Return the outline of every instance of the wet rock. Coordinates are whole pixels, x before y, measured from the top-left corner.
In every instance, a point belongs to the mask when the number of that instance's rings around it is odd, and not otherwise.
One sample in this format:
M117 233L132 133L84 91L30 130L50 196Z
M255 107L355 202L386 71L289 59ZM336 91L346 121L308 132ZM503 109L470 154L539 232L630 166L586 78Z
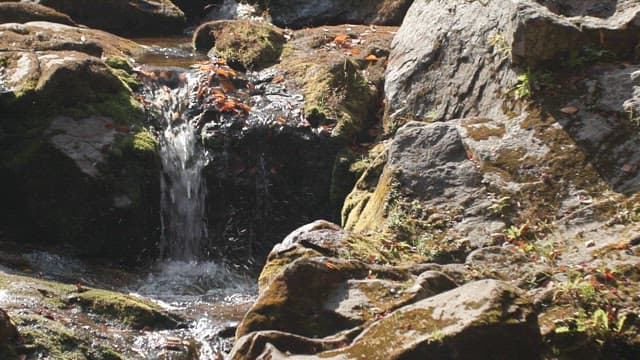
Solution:
M211 50L211 54L224 59L230 64L236 64L245 69L259 69L267 67L278 61L285 41L282 30L266 23L254 22L246 20L230 20L226 21L215 21L202 24L195 31L193 37L194 49L207 51Z
M138 36L180 34L186 25L186 20L183 12L169 0L137 0L133 2L122 0L105 0L95 1L88 5L80 5L74 0L37 0L38 3L69 15L76 22L94 28L108 31L119 35Z
M34 21L45 21L69 25L76 25L74 21L67 15L59 12L48 7L33 3L24 3L4 2L0 4L0 23L24 23Z
M364 3L359 1L347 1L349 2L331 0L315 1L302 1L276 0L268 2L268 10L273 23L279 26L291 28L298 28L349 23L356 24L399 25L411 3L407 0L377 0Z

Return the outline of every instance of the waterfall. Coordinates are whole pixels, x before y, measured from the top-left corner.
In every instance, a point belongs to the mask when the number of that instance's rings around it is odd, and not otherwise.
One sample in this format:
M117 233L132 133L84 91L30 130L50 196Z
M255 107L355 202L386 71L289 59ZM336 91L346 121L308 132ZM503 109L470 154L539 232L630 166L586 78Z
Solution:
M164 79L150 88L152 105L160 118L163 128L160 137L160 156L162 164L161 191L161 237L160 250L163 258L174 260L189 261L201 258L207 244L207 232L205 208L207 191L205 181L202 172L208 161L206 152L198 140L197 118L190 116L194 102L190 97L199 78L191 72L174 72L166 74Z

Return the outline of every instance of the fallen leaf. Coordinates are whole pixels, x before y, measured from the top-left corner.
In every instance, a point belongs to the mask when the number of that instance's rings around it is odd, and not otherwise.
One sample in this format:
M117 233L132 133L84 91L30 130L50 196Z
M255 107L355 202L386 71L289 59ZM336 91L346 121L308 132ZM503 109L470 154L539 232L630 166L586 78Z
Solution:
M630 164L627 163L622 166L622 171L626 173L630 173L633 172L634 168L634 166Z
M272 83L280 83L284 81L284 77L282 75L278 75L276 76L272 79Z
M571 115L575 114L580 111L579 110L577 107L573 106L568 106L561 109L560 108L560 112Z
M372 54L371 54L366 57L365 58L366 61L375 62L379 60L380 59L376 56Z
M334 42L339 45L342 45L347 39L347 35L343 34L342 34L335 36Z
M352 48L351 50L351 54L356 55L360 54L361 52L361 50L357 48Z
M332 270L336 270L338 269L337 266L332 263L328 261L324 263L326 264L325 265L328 269Z

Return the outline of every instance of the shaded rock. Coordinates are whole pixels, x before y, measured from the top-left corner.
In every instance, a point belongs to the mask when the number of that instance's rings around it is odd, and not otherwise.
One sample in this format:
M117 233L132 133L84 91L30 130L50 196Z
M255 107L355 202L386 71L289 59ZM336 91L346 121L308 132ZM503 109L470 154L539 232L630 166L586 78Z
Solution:
M67 15L59 12L48 7L33 3L24 3L4 2L0 4L0 23L24 23L34 21L45 21L64 24L67 25L76 25L74 21Z
M0 348L3 349L13 342L18 335L18 332L15 326L4 309L0 309Z
M180 34L186 25L186 20L183 12L169 0L137 0L133 1L119 0L103 0L93 1L89 4L80 4L73 0L37 0L38 3L69 15L76 22L94 28L108 31L119 35L136 36L142 36L176 34Z
M245 20L229 20L227 21L215 21L202 24L195 31L193 37L193 45L196 50L210 51L210 54L224 59L230 64L240 65L243 69L260 69L271 65L278 61L285 41L282 30L266 23L256 22Z
M297 28L312 26L341 24L346 23L359 24L399 25L412 1L406 0L378 0L366 2L325 0L321 1L300 1L276 0L268 2L268 11L274 24L282 27Z
M146 115L131 90L138 85L127 59L141 49L137 44L104 32L45 22L31 22L24 24L0 24L0 42L2 65L0 69L0 110L5 116L0 123L0 133L3 145L0 149L0 166L5 174L2 184L7 205L13 215L3 220L19 239L37 239L41 242L74 244L87 253L123 256L131 261L139 258L141 251L155 242L153 233L157 236L159 179L157 175L159 167L154 138L150 133L141 131Z

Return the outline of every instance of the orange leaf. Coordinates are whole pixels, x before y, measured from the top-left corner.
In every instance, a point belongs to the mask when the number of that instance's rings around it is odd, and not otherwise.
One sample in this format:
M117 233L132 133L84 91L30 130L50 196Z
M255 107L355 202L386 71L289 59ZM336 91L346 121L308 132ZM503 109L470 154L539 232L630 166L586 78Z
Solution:
M357 55L361 53L361 50L357 48L352 48L351 51L352 54Z
M214 64L219 65L221 65L226 66L227 64L226 60L222 59L217 59L214 63Z
M372 54L371 54L366 57L365 58L366 62L367 61L375 62L379 60L380 59L376 56Z
M286 119L283 117L278 117L277 121L278 123L283 125L286 124Z
M348 35L342 34L335 36L334 42L339 45L343 44L346 40Z
M338 269L337 266L332 263L328 261L324 263L326 264L325 265L328 269L332 270L336 270Z
M276 76L272 79L272 83L280 83L284 81L284 77L282 75L278 75Z
M251 106L250 106L246 104L239 104L239 107L243 110L247 112L249 112L251 110Z

